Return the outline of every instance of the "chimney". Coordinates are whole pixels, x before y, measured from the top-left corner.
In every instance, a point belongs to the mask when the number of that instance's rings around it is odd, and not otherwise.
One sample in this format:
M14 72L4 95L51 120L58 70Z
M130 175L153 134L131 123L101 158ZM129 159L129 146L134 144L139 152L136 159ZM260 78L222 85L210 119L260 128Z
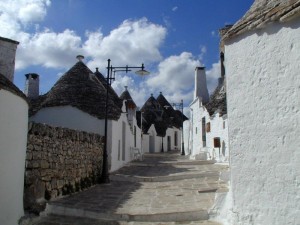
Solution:
M79 62L82 62L84 58L84 56L82 55L77 55L76 57Z
M224 58L225 60L224 55L224 53L222 52L220 52L220 61L221 73L221 77L217 80L219 81L219 85L221 85L223 82L225 78L225 71Z
M14 78L15 63L15 59L17 46L19 43L19 42L9 39L1 37L0 38L0 74L4 75L7 78L12 82L13 82Z
M204 104L208 102L209 101L209 97L206 80L206 76L205 67L196 67L195 70L195 84L194 99L196 99L198 97L202 99L202 103Z
M233 25L226 25L226 26L220 29L219 30L220 42L219 47L219 51L225 53L224 44L223 38L226 33L231 29Z
M225 27L220 29L219 31L220 39L219 49L220 53L220 57L221 71L221 78L219 78L219 84L223 83L223 82L225 78L225 67L224 63L225 59L225 47L223 39L224 35L231 29L233 25L226 25Z
M25 75L26 79L25 87L25 91L24 92L27 97L31 99L34 99L38 97L39 95L39 75L35 73L29 73Z

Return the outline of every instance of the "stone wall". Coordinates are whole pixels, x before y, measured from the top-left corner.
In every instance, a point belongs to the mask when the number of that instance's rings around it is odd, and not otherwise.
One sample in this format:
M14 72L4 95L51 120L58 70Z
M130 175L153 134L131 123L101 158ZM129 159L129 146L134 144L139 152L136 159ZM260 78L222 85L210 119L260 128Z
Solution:
M102 136L95 134L58 127L51 127L45 124L29 123L26 162L24 198L24 208L30 211L37 212L42 210L46 201L61 196L82 190L96 183L101 173L103 152L103 140Z

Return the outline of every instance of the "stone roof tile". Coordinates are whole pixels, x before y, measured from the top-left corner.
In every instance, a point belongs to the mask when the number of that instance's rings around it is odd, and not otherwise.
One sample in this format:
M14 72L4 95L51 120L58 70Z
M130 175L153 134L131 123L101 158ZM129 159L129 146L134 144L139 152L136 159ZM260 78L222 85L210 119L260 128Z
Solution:
M251 30L260 29L266 26L267 24L275 21L284 22L288 21L300 16L300 0L256 0L253 4L249 10L226 34L223 39L226 40Z
M68 71L60 78L47 94L40 96L37 99L31 100L30 117L43 108L58 106L73 106L99 119L105 119L105 110L106 88L99 78L99 75L95 75L83 62L79 61ZM117 120L121 114L121 107L122 103L116 94L109 91L108 106L108 119Z
M214 113L219 112L221 116L227 114L227 110L226 93L226 84L224 81L220 84L219 84L213 93L210 97L209 102L205 104L205 106L211 117Z

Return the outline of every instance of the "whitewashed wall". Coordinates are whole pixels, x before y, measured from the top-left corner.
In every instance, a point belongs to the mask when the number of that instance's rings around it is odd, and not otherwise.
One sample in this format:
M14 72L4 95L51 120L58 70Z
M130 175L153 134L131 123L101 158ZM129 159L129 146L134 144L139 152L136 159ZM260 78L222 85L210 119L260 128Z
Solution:
M182 147L181 142L182 137L181 134L181 130L175 127L171 127L173 128L169 128L166 130L166 134L164 138L163 139L164 147L164 151L167 152L168 148L168 136L170 137L170 141L171 145L170 146L170 150L181 150ZM177 145L175 145L175 132L177 132Z
M154 149L153 153L154 152L160 152L161 148L161 137L157 136L157 134L154 125L152 124L150 128L148 130L148 134L144 134L143 137L143 149L145 153L151 153L150 146L150 139L152 139L154 143L153 145Z
M136 119L135 115L132 119L133 128L131 131L130 126L126 113L122 113L121 116L118 121L112 121L112 144L111 148L112 150L111 154L112 160L112 164L110 170L111 172L116 170L122 167L129 162L133 160L133 156L131 152L131 147L135 147L134 144L134 125L136 128L136 148L142 149L141 148L141 130L138 128ZM122 150L123 138L122 139L123 131L123 121L125 125L126 134L125 135L125 155L123 158L122 154L123 154Z
M211 132L206 132L207 138L207 149L211 158L217 160L217 162L228 162L229 160L228 136L228 126L227 115L222 116L221 117L219 113L215 113L213 116L209 117L206 118L207 122L210 122L211 126ZM221 148L214 148L214 138L219 136L221 144Z
M64 127L72 129L78 130L95 133L102 135L104 135L104 120L100 120L74 107L70 106L60 106L58 107L49 107L39 110L36 114L32 116L29 120L39 123L44 123L53 126Z
M191 154L192 158L196 156L200 157L202 159L206 159L206 155L207 149L203 148L202 135L202 118L204 117L208 118L209 116L204 107L203 107L199 98L197 98L191 103L190 107L191 111L190 116L190 136Z
M186 122L185 120L183 125L184 137L184 141L185 153L186 155L190 155L191 154L191 150L190 137L189 139L190 135L190 129L191 125L190 124L190 120L186 120Z
M0 224L7 225L16 225L21 216L23 216L23 198L24 176L26 149L27 137L28 115L28 105L26 101L18 96L17 96L6 90L0 89L0 140L0 185L0 194L1 198L0 211Z
M282 24L276 23L268 26L264 29L256 32L252 32L231 40L227 42L225 47L226 57L227 89L229 131L231 155L231 180L233 196L233 209L236 216L234 224L270 224L274 225L291 224L300 224L300 150L300 73L300 19L296 21Z
M211 117L205 107L202 104L199 98L196 98L190 106L191 111L190 116L190 122L185 129L189 129L189 151L192 159L214 159L220 162L228 162L229 158L228 137L228 127L227 116L220 116L218 112ZM206 132L206 147L203 146L202 133L202 120L205 116L205 124L210 123L210 132ZM221 148L214 148L214 138L220 137Z

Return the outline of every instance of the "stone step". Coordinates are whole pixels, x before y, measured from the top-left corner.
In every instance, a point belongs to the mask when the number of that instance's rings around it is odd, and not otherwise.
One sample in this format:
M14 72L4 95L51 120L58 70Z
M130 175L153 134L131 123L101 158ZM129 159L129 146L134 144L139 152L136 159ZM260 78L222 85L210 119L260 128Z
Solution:
M215 176L216 180L219 176L219 172L215 171L210 171L206 172L202 172L191 174L180 174L176 175L160 176L151 177L145 176L128 175L124 174L117 174L119 173L112 174L110 175L110 179L116 181L122 181L141 182L156 182L169 181L173 181L187 179L202 178L207 177L214 178Z
M42 216L54 215L65 216L75 216L85 218L101 220L127 221L144 222L173 222L196 221L201 221L209 219L208 211L206 209L194 211L174 212L162 213L132 214L127 214L108 212L103 213L103 212L92 211L84 209L67 207L63 206L48 204L45 211L42 214Z
M170 222L154 222L132 221L125 221L103 220L70 216L52 215L48 215L48 216L36 218L37 219L28 220L27 223L24 221L20 225L54 225L68 224L77 225L220 225L219 223L212 221L205 220L197 221L190 221L174 222L176 221Z
M154 162L148 162L145 160L143 161L133 161L128 164L128 166L138 166L153 167L162 166L179 165L205 165L214 164L217 162L214 160L198 160L180 161L172 161Z

